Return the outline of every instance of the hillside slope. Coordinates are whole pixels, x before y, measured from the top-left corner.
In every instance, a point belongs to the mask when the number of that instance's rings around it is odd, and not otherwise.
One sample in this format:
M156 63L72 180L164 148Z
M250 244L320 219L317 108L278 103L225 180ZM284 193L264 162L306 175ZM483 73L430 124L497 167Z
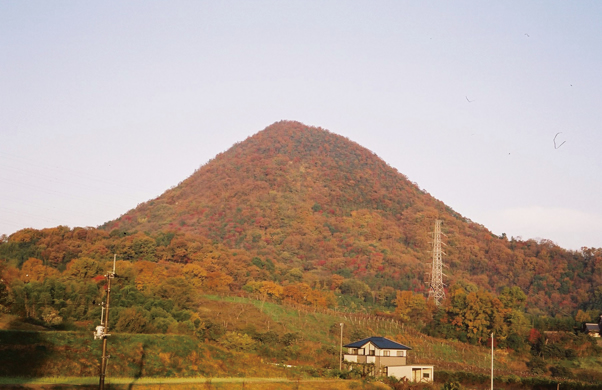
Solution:
M566 251L548 241L519 241L495 236L482 226L466 219L418 187L367 149L345 138L319 128L309 127L297 122L278 122L217 156L177 186L101 227L116 236L116 232L145 232L151 235L166 232L206 239L222 244L249 262L254 257L259 269L268 264L287 269L296 268L305 272L303 280L316 282L333 273L366 281L376 291L388 286L400 289L423 290L429 258L429 234L436 218L444 221L449 282L465 278L491 290L517 285L528 293L531 305L552 312L555 307L574 308L594 299L594 287L600 280L600 250L579 252ZM206 258L189 240L181 240L177 256L168 259L185 262ZM271 278L264 272L260 278Z

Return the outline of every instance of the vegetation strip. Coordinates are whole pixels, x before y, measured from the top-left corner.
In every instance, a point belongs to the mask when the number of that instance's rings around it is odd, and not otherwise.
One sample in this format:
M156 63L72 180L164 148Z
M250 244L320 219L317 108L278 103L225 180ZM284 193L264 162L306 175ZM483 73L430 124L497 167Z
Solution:
M117 378L108 378L107 383L120 384L128 384L132 383L141 384L175 384L198 383L260 383L297 382L301 381L306 382L337 382L341 379L319 379L315 378L299 380L282 377L276 378L210 378L204 377L182 378L135 378L117 377ZM0 385L45 384L59 384L86 385L97 384L99 379L95 377L48 377L42 378L0 377Z

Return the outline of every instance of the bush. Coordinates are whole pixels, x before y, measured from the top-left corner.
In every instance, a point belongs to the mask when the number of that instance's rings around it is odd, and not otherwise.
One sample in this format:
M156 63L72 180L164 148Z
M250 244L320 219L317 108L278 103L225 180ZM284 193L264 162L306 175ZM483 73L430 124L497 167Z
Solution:
M572 377L572 373L570 369L566 367L562 366L553 366L549 369L553 377L567 378L571 378Z
M63 318L60 316L58 311L52 307L46 307L42 312L41 317L43 321L46 326L55 326L59 325L63 322Z
M219 343L226 348L231 350L242 351L248 351L252 349L255 345L255 341L251 337L246 334L242 334L235 332L228 331L219 339Z
M285 346L290 346L294 344L300 339L300 335L297 333L287 333L282 336L281 341Z
M534 355L526 364L532 374L537 375L541 375L547 372L547 368L545 361L541 358Z
M118 332L127 333L142 333L149 330L150 314L148 311L135 307L127 308L120 311L118 315L118 320L115 326L115 330Z
M565 350L565 355L566 359L571 360L575 360L578 356L575 350L570 348L569 348Z
M453 381L448 381L450 382L446 382L443 387L443 390L462 390L462 387L459 382Z
M523 350L525 346L525 343L523 338L518 335L514 333L509 335L506 341L506 343L507 347L512 349L517 352Z

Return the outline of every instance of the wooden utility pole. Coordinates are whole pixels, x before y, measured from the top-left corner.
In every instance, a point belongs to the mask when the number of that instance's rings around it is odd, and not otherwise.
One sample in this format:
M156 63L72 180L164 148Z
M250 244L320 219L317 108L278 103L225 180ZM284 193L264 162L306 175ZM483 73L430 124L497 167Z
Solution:
M493 390L493 383L494 365L494 333L491 333L491 390Z
M343 370L342 369L342 348L343 330L343 323L340 323L341 332L340 333L340 352L339 367L339 371Z
M101 313L101 325L97 326L94 335L94 339L102 339L102 355L100 367L99 389L104 390L107 363L109 356L107 356L107 349L108 335L109 316L110 300L111 284L111 280L116 277L115 269L116 261L116 254L114 255L113 272L108 272L105 276L107 279L107 294L106 303L102 303L102 312L106 312L104 319Z

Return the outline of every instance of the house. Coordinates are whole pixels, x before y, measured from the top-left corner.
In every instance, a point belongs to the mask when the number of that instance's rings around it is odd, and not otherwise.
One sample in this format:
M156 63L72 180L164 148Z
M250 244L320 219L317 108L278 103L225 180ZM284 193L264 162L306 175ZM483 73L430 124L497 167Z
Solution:
M593 337L600 337L601 329L602 315L601 315L597 323L584 323L583 327L583 331L587 334Z
M600 337L600 325L597 323L584 323L583 327L583 331L587 334L593 337Z
M392 376L400 379L404 378L412 382L432 382L434 378L434 366L420 365L407 365L407 353L411 348L386 338L373 336L365 339L348 344L344 346L347 350L343 358L343 362L350 368L356 365L361 365L363 368L370 367L370 373L375 376Z

